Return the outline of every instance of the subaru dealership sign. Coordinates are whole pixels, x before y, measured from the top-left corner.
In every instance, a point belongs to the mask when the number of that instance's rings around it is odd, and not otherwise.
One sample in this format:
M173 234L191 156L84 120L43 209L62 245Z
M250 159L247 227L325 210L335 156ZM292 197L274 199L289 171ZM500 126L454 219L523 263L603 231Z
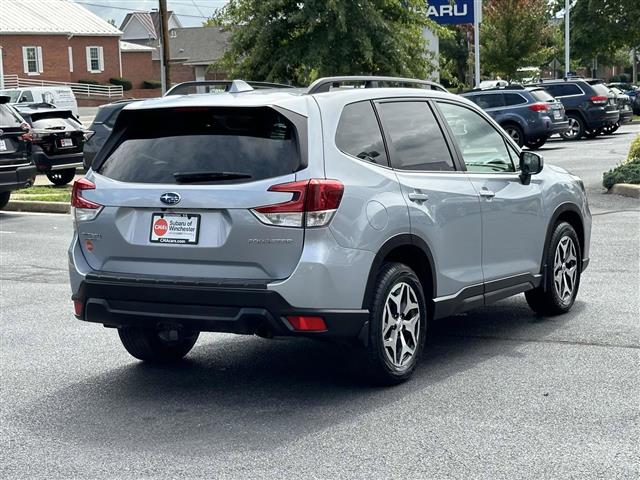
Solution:
M427 13L430 19L434 20L437 24L472 24L474 21L474 0L427 0L428 11Z

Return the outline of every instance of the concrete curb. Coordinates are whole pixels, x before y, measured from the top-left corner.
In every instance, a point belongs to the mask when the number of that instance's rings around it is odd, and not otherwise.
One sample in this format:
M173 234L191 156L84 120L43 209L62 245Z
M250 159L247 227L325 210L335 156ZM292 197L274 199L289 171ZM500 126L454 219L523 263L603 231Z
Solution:
M64 202L27 201L23 200L11 200L4 209L10 211L28 212L51 213L61 213L65 214L70 213L71 204Z
M620 195L635 198L640 198L640 185L632 184L620 183L622 184L615 184L609 189L608 193Z

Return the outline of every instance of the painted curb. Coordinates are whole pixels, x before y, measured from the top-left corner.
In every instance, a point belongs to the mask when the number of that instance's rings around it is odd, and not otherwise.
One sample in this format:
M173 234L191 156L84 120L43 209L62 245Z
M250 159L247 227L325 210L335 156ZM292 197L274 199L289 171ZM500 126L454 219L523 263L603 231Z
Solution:
M632 184L620 183L622 184L615 184L609 189L608 193L620 195L635 198L640 198L640 185Z
M49 213L64 213L62 214L70 213L71 204L64 202L51 202L37 201L11 200L4 209L10 211L28 212Z

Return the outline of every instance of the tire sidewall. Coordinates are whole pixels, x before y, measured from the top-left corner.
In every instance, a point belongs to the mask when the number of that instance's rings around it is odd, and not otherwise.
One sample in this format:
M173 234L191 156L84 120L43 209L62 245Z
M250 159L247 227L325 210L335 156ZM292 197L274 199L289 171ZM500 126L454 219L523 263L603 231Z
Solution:
M547 284L551 298L556 308L564 312L569 311L574 303L579 289L581 278L581 270L582 254L580 242L574 228L569 223L563 222L557 225L552 236L547 257ZM560 240L568 235L574 243L576 251L577 263L577 268L576 279L572 294L571 301L567 304L563 303L556 290L554 280L554 267L555 253Z
M421 356L427 332L427 306L422 286L416 274L408 267L402 264L394 263L384 265L378 277L378 281L371 308L369 346L373 360L377 368L381 369L387 379L394 381L403 381L411 375ZM402 282L407 283L415 292L420 310L420 320L418 344L415 355L407 365L400 367L394 366L387 357L383 343L382 332L384 307L388 295L397 284Z
M572 114L568 114L567 117L576 121L579 126L579 130L578 134L574 137L568 137L561 133L561 137L566 140L579 140L585 133L585 126L583 121L581 117L578 115Z

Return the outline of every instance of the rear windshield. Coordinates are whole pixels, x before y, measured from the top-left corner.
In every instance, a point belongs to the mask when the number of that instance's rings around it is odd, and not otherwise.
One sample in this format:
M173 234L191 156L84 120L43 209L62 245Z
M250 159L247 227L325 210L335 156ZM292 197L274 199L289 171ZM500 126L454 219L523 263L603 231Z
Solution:
M0 127L16 127L22 125L22 119L15 113L11 107L5 104L0 104Z
M99 173L118 181L142 183L176 183L175 173L220 173L227 172L240 174L244 177L223 181L229 183L252 181L286 175L301 169L301 163L296 129L288 119L271 108L186 108L123 112L123 116L133 119L126 128L119 144L99 168Z
M609 96L610 94L610 90L605 85L600 83L601 84L595 84L591 85L592 89L599 95L605 96Z
M543 89L539 89L535 90L529 91L534 99L539 102L552 102L554 101L554 97L548 93L548 92Z
M71 118L56 117L34 118L32 116L32 126L34 129L55 130L81 130L82 126L78 122Z

